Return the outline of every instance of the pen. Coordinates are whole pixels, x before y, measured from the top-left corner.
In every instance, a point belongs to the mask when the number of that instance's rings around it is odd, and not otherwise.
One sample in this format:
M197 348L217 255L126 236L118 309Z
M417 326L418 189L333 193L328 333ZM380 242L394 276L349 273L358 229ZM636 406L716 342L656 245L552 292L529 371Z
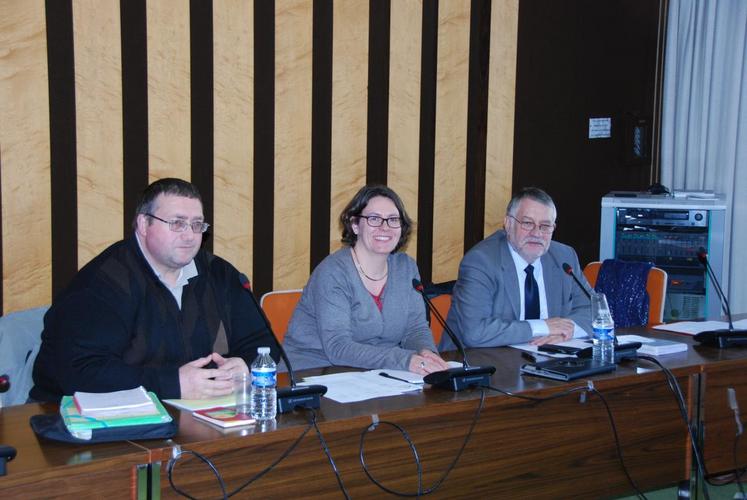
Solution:
M407 380L390 375L387 373L383 372L379 372L379 375L383 377L396 380L410 384L411 384L411 382Z

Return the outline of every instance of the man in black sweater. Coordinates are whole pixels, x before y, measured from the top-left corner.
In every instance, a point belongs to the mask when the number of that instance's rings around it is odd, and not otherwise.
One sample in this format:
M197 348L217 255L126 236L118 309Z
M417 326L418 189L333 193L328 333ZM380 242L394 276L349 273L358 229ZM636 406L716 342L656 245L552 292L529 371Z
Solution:
M72 395L75 391L104 392L128 389L141 385L163 398L208 398L232 393L232 375L248 371L259 346L271 346L273 358L278 359L276 345L249 291L242 286L239 272L228 262L201 249L202 236L209 226L204 220L201 197L195 185L179 179L167 178L152 183L146 190L136 212L133 235L109 247L83 267L69 285L55 300L45 316L41 347L33 369L34 386L30 394L32 400L59 402L62 395Z

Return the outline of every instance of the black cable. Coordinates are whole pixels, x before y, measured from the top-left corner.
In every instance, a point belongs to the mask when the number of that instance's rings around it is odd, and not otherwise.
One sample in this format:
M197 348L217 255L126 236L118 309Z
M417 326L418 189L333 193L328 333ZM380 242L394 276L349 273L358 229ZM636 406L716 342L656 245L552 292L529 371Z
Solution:
M168 478L170 484L173 490L178 494L192 500L196 500L196 498L191 496L176 486L172 478L172 472L177 462L182 455L186 454L190 454L198 458L209 466L216 477L221 487L222 497L224 500L233 496L258 479L262 477L288 456L298 445L315 424L310 421L308 425L298 438L271 464L231 492L227 494L224 480L213 463L206 457L197 452L189 450L183 450L177 456L170 459L167 466Z
M735 437L733 450L734 470L735 480L740 493L743 500L745 497L745 492L742 485L741 481L742 469L738 465L738 444L741 433L738 432Z
M739 467L738 458L738 445L739 439L742 433L738 422L732 451L734 467L733 471L717 476L710 476L705 479L709 485L716 486L721 486L733 483L735 482L743 499L746 496L741 480L741 477L745 470L743 467ZM734 417L739 418L738 414Z
M651 362L659 366L663 373L670 389L674 395L684 422L688 431L688 434L696 461L696 466L701 476L704 480L702 487L704 496L706 500L711 500L707 486L707 473L702 455L702 451L693 432L689 419L687 407L684 396L677 380L673 373L659 361L656 357L638 354L638 359L643 359Z
M638 498L647 499L644 493L643 494L630 474L624 461L623 452L620 443L619 436L613 415L606 399L592 384L589 388L589 392L593 393L601 400L605 407L613 434L617 455L622 469L630 484L634 489Z
M349 500L350 496L345 487L340 473L333 458L326 442L318 426L316 418L316 413L312 408L311 411L312 417L311 421L314 427L323 451L327 457L335 475L339 486L345 498Z
M271 470L291 453L311 429L313 424L310 422L301 434L291 445L291 446L272 463L253 477L248 480L243 484L227 495L230 497L241 491L243 489L250 484L263 476Z
M173 490L178 494L192 500L198 500L194 497L193 497L177 487L173 482L172 473L177 461L181 458L182 455L189 454L194 456L207 464L218 481L221 489L223 500L227 499L229 495L226 494L226 488L224 480L213 463L205 456L197 452L189 450L183 450L176 456L169 459L167 466L168 480Z
M364 472L374 485L378 486L380 489L393 495L405 497L418 497L435 492L445 480L456 465L472 435L484 405L485 397L485 390L481 388L481 397L468 431L462 444L454 459L449 465L440 478L435 481L433 485L424 490L422 484L422 465L415 445L406 430L398 424L386 421L377 421L368 426L362 431L360 440L359 453L360 461ZM416 493L406 492L400 492L387 487L373 477L365 461L364 446L366 435L377 428L380 424L384 424L394 427L400 432L410 448L415 460L417 471L418 486Z
M564 397L577 392L583 392L589 389L588 385L583 385L581 386L576 386L562 392L547 396L542 397L538 396L532 396L514 393L492 386L487 387L492 390L513 398L522 399L535 402L544 402Z
M598 390L590 382L586 385L573 387L567 390L548 396L538 397L540 396L530 396L522 394L518 394L491 386L490 389L508 396L516 398L540 403L564 397L577 392L591 392L598 396L605 406L613 433L618 458L625 475L638 496L645 499L645 495L641 492L637 485L631 476L625 464L614 418L606 400Z

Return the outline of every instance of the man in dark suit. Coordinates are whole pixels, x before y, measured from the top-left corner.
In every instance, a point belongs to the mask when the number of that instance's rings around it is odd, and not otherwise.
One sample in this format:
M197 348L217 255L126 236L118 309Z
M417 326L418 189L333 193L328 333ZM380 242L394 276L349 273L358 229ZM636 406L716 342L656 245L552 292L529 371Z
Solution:
M458 279L454 287L452 303L447 322L468 347L490 347L530 342L536 344L561 342L591 332L590 304L588 298L562 269L562 263L568 263L575 269L579 269L578 257L571 247L551 240L555 228L556 210L553 200L546 192L537 188L524 188L513 197L508 206L504 220L504 230L497 231L471 249L464 257L460 265ZM440 348L444 350L454 347L445 337Z

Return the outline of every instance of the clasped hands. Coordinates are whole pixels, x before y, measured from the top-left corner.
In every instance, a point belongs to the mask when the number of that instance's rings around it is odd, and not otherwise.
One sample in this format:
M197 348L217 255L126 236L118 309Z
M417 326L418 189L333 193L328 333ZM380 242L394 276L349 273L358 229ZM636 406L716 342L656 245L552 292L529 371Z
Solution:
M212 353L206 356L187 363L179 368L179 379L182 399L202 399L223 396L229 394L233 391L233 376L242 373L248 373L248 367L242 358L238 357L225 358L217 353ZM204 368L212 362L216 363L216 368Z

